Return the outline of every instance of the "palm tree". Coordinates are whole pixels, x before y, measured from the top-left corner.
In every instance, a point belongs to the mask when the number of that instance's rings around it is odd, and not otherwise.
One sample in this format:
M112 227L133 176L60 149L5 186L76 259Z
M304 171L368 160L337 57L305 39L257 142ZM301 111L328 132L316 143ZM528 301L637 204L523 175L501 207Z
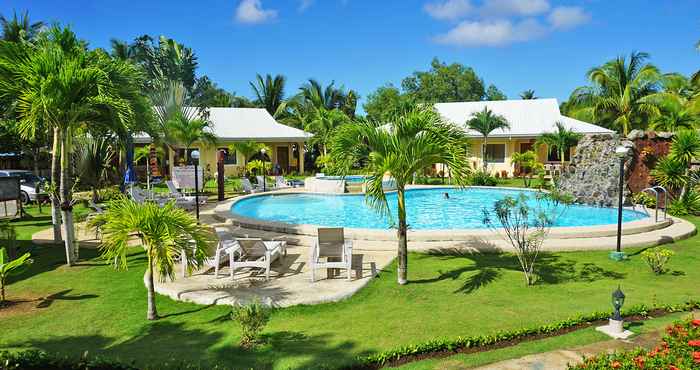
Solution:
M329 110L338 108L344 110L346 107L347 94L345 93L343 88L336 88L334 81L324 88L320 82L314 79L309 79L307 83L300 88L300 93L307 105L309 105L315 108L325 108Z
M557 149L562 167L563 168L565 161L565 154L569 152L570 148L576 146L583 135L567 128L562 122L555 122L556 132L544 133L538 137L535 143L536 148L542 145L547 145L548 154Z
M187 91L191 90L195 83L196 78L195 73L198 63L196 57L191 49L171 39L164 36L160 36L156 45L153 38L146 35L137 38L130 47L133 48L134 58L143 68L147 75L150 86L150 92L156 92L162 88L162 84L169 81L182 84Z
M657 92L661 78L659 71L654 65L645 62L649 55L641 52L632 52L628 60L624 57L619 57L589 71L588 78L593 85L576 88L570 99L576 108L571 109L571 114L575 117L585 119L589 117L600 123L609 127L616 127L626 136L632 127L644 128L653 118L659 114L659 109L654 99L649 97Z
M111 56L116 59L123 60L134 60L136 57L136 51L134 45L130 45L126 42L116 39L110 39L111 52Z
M531 89L529 89L524 91L520 94L520 98L524 100L529 100L536 99L539 97L535 96L535 91Z
M76 148L75 166L77 171L77 176L79 183L90 186L93 196L93 202L98 203L98 195L97 190L105 179L108 171L112 166L112 162L115 152L112 143L114 138L104 135L94 137L90 135L78 138Z
M699 86L700 86L700 69L691 76L691 80L694 85ZM700 51L700 41L698 41L695 45L696 50Z
M248 160L256 154L260 153L264 148L266 152L270 152L271 149L265 144L249 140L249 141L236 142L229 147L230 150L241 153L244 159L244 168L248 169Z
M406 184L410 184L415 174L437 163L449 164L454 180L461 185L466 184L469 172L468 151L468 140L461 129L444 121L436 111L427 107L416 107L395 117L388 126L381 126L373 122L363 121L350 125L342 125L332 141L330 155L335 163L354 163L369 157L367 169L368 172L366 198L369 204L379 212L391 218L390 210L383 185L383 178L389 172L396 183L397 193L398 241L398 284L407 284L407 229L405 193ZM368 150L369 156L364 155Z
M660 107L661 114L652 121L650 128L656 131L674 132L686 129L693 129L700 121L700 117L688 108L684 108L676 104L668 102Z
M0 16L0 27L2 30L2 40L13 42L34 41L37 35L45 25L42 21L32 23L29 18L28 13L26 11L18 18L17 13L15 12L12 19L8 19L1 15Z
M510 125L506 119L503 116L495 114L485 106L482 111L474 113L471 118L467 120L466 124L468 128L477 132L483 136L482 152L483 172L487 172L487 141L488 137L494 130L501 129L501 130L510 129Z
M152 201L140 204L123 197L110 202L106 211L92 219L89 224L93 229L98 226L103 236L100 248L103 257L119 270L126 270L128 265L127 256L131 249L130 242L134 234L138 236L147 256L147 268L144 279L147 289L147 320L154 320L158 318L155 299L154 280L154 272L158 275L159 281L163 282L167 279L174 280L175 274L175 259L179 257L184 259L188 273L202 267L209 246L214 241L210 232L199 224L195 218L184 210L175 206L174 202L170 202L162 207Z
M167 130L174 141L170 143L171 146L182 145L185 147L185 161L189 160L188 155L188 151L196 141L203 144L216 145L217 141L217 137L212 131L212 123L203 119L190 119L181 113L175 115L172 119L168 121Z
M327 148L331 138L337 129L343 125L350 122L350 118L342 111L338 109L331 109L331 110L321 107L314 110L307 125L305 126L305 130L313 133L312 142L311 140L312 145L318 145L321 149L322 155L326 156L328 153Z
M277 75L273 77L268 73L264 78L257 73L255 82L251 82L249 83L254 92L256 99L255 103L259 106L265 108L269 113L271 115L275 116L277 113L284 100L284 93L286 78L282 75Z
M4 92L1 99L13 101L13 114L17 117L20 130L29 137L42 123L54 128L54 137L60 145L60 185L61 213L65 231L64 238L68 265L72 264L78 257L78 244L75 240L72 207L72 158L74 138L78 133L94 124L124 125L134 119L134 104L122 94L125 88L137 89L138 74L132 73L134 69L106 68L107 61L99 53L86 51L84 42L80 41L70 29L55 26L41 35L36 47L27 48L15 43L0 42L0 90ZM114 74L125 74L120 78L115 78ZM54 151L55 158L59 151ZM117 80L120 86L114 85Z

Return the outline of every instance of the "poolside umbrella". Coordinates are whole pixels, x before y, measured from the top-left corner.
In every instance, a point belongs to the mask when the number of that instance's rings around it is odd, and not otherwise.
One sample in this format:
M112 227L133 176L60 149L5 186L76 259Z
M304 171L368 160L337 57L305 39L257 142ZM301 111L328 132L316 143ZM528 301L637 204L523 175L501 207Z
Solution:
M124 178L124 184L132 184L137 182L136 175L134 169L134 151L133 142L129 141L126 152L126 170Z

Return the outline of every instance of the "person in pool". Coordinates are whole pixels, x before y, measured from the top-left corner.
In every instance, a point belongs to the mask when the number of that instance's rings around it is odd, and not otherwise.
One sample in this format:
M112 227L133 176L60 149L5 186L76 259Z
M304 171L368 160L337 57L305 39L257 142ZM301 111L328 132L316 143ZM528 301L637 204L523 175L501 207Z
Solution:
M446 199L450 199L450 197L448 193L446 191L444 194L444 198Z

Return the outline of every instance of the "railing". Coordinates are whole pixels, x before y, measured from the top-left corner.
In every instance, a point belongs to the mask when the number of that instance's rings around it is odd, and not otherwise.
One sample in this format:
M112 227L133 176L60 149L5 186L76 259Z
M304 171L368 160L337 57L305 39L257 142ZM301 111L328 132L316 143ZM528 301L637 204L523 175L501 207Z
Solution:
M658 216L660 205L659 200L660 192L663 193L663 219L661 220L666 220L667 216L667 208L668 192L664 187L660 186L655 186L643 189L642 192L650 192L654 194L656 202L655 211L655 222L659 222ZM646 208L646 204L644 207Z

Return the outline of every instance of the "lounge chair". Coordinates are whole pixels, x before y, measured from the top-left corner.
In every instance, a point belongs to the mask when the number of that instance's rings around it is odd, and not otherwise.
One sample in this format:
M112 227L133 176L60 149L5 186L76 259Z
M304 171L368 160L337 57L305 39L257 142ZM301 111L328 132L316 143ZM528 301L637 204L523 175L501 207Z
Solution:
M191 205L192 208L194 208L194 204L196 201L196 196L185 196L180 192L172 181L166 181L166 184L170 192L171 197L173 197L176 201L176 203L181 203L185 209L184 205ZM206 196L198 197L200 205L206 204L207 200Z
M226 261L225 257L228 256L229 263L232 263L234 256L239 250L239 246L238 242L231 238L227 231L221 228L216 228L215 230L219 240L216 245L210 249L204 261L204 266L206 267L215 269L215 277L218 278L221 265ZM187 261L186 253L182 251L180 259L182 267L182 278L186 277L186 273L187 269L186 265Z
M344 228L319 228L317 231L317 238L314 242L310 255L311 281L314 282L316 269L345 269L347 272L347 280L351 281L352 257L352 242L344 238Z
M284 178L283 176L276 176L275 179L275 188L277 189L290 188L293 186L290 186Z
M86 221L89 223L96 217L102 214L105 212L103 208L98 205L92 200L90 200L88 204L88 207L93 211L87 215ZM101 226L104 224L100 224L95 226L95 239L99 239L99 236L101 232Z
M242 178L241 179L241 184L245 193L247 194L254 193L258 192L259 190L257 186L253 186L249 179L244 177Z
M266 182L265 184L266 178L265 176L256 176L257 186L257 187L260 190L271 189L274 187L268 186L267 186Z
M286 255L286 241L264 241L259 238L236 238L239 248L237 256L233 256L230 266L231 270L231 277L234 276L235 270L248 267L253 268L261 268L265 270L265 276L268 281L270 277L270 265L276 260Z

